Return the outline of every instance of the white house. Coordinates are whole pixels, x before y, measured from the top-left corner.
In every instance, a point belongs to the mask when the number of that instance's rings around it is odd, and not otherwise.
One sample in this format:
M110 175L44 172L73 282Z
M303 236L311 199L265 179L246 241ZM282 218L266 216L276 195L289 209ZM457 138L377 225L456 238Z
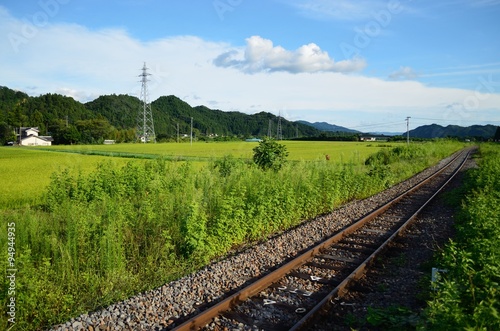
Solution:
M25 146L51 146L53 139L51 136L39 136L39 131L37 127L21 127L20 130L21 139L20 137L20 145Z
M27 137L28 136L34 135L37 136L39 135L39 132L38 127L30 127L28 128L21 128L21 131L22 135Z
M387 141L388 139L390 137L382 134L380 135L375 135L367 134L369 135L364 135L360 137L360 141Z

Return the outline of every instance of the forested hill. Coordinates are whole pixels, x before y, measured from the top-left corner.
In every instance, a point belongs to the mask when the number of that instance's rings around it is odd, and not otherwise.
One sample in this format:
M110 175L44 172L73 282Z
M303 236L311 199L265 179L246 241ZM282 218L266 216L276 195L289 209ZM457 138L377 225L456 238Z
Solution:
M321 131L334 132L343 132L352 133L354 134L361 133L360 131L354 130L340 126L334 125L324 122L318 122L312 123L305 121L301 120L297 122L304 124L312 126Z
M0 144L2 145L8 141L15 141L16 137L15 133L19 127L38 127L41 135L52 134L56 142L66 143L75 142L81 139L86 139L91 142L93 133L101 133L104 131L109 132L110 127L106 119L101 118L96 114L87 108L81 103L76 101L72 98L56 94L47 94L36 97L31 97L24 93L0 86ZM90 123L93 126L99 126L98 130L90 130Z
M0 145L17 139L15 133L18 127L39 127L41 135L52 135L56 144L87 143L99 143L106 139L113 139L119 142L135 141L137 120L141 107L141 102L138 98L127 95L106 95L84 104L68 97L57 94L47 94L36 97L32 97L24 93L0 86ZM263 111L252 115L236 112L228 112L209 108L205 106L191 106L174 95L160 97L152 103L155 131L158 141L177 140L177 126L181 136L190 133L191 117L193 121L193 132L196 139L230 139L234 138L263 137L268 135L269 129L274 138L277 134L278 119L276 115ZM492 125L463 127L452 125L445 127L435 124L422 126L410 131L410 136L421 138L450 137L491 139L495 134L497 127ZM345 134L352 134L352 130L324 123L290 122L282 117L281 122L283 139L298 138L326 137L331 130L341 131L348 130Z
M160 97L151 104L154 119L155 133L160 137L176 137L178 124L180 134L186 134L190 132L191 118L193 118L193 129L196 136L219 136L258 137L267 135L270 119L272 135L276 134L278 120L277 116L266 112L250 115L238 112L227 112L213 109L203 106L192 107L174 95ZM139 99L126 95L107 95L85 104L88 109L107 118L115 128L135 128L138 113L141 108L141 103ZM318 135L318 130L302 124L281 119L283 137L292 138L298 134L302 136Z
M107 95L105 96L101 96L94 100L85 104L84 106L95 114L99 114L106 118L112 126L120 129L135 128L137 125L138 112L141 106L139 99L135 97L127 95Z
M0 143L15 140L14 129L23 126L39 127L41 134L51 134L57 143L94 143L106 139L114 139L120 141L131 141L135 139L135 130L141 103L138 98L127 95L110 95L102 96L90 102L83 104L69 97L56 94L48 94L37 97L31 97L24 93L12 90L6 87L0 87ZM262 137L267 135L271 122L271 133L276 137L278 120L276 115L265 112L250 115L238 112L227 112L202 106L193 107L175 96L163 96L152 102L152 108L156 135L160 139L177 139L177 125L181 135L190 133L191 117L193 121L193 130L196 138L201 139L208 137ZM313 127L281 118L281 123L283 138L306 137L318 135L319 131Z
M480 138L489 139L493 137L497 129L497 126L491 125L475 125L467 127L463 127L455 125L449 125L445 127L435 124L427 125L421 126L413 130L410 130L410 137L425 138L443 138L447 137L470 138Z

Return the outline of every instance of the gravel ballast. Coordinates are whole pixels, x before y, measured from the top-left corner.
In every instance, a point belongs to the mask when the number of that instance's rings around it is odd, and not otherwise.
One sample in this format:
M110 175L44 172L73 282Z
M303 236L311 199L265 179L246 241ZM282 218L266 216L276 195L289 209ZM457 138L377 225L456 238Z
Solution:
M263 275L280 264L331 235L379 206L400 194L426 177L438 167L443 166L448 159L445 159L435 166L391 188L364 200L353 201L329 213L305 222L299 226L274 237L264 242L247 248L223 260L211 264L199 271L150 291L140 294L97 311L77 317L63 324L55 326L50 330L168 330L198 311L201 306L215 303L224 298L228 291L240 288L249 281Z
M426 301L431 290L431 275L433 267L440 268L432 263L434 254L442 249L454 235L454 216L456 207L447 202L441 193L436 199L427 206L415 221L395 243L391 244L387 251L374 263L362 279L352 285L347 295L332 302L328 309L315 319L306 330L311 331L392 330L410 330L415 329L417 325L425 325L425 319L421 313L426 306ZM474 160L469 160L461 171L444 190L444 194L460 186L466 170L476 166Z

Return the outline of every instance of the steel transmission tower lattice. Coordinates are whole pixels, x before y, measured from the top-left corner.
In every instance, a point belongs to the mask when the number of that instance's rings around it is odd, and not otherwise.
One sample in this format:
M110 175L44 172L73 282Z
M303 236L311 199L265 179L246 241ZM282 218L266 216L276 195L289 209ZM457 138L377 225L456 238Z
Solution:
M137 124L137 138L141 140L144 143L151 141L156 142L155 135L153 119L151 105L149 101L149 96L147 86L148 78L151 74L147 73L148 67L147 69L145 61L142 69L142 73L138 76L142 79L140 80L142 85L140 98L142 102L141 108L139 112Z
M278 140L282 140L283 139L282 132L281 116L281 112L279 112L278 120L277 131L277 135L276 139Z

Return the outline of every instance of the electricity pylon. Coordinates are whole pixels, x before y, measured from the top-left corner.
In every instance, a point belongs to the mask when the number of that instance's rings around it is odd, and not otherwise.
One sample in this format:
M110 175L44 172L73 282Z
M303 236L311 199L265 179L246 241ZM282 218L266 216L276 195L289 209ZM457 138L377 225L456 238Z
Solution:
M142 102L141 108L139 112L137 124L137 138L141 140L144 143L151 141L156 142L152 112L151 105L149 101L148 89L147 88L148 76L152 75L147 72L146 62L142 68L142 72L139 76L141 80L142 85L140 98Z
M278 140L282 140L283 138L282 131L281 114L281 110L279 113L278 120L277 131L277 135L276 139Z

